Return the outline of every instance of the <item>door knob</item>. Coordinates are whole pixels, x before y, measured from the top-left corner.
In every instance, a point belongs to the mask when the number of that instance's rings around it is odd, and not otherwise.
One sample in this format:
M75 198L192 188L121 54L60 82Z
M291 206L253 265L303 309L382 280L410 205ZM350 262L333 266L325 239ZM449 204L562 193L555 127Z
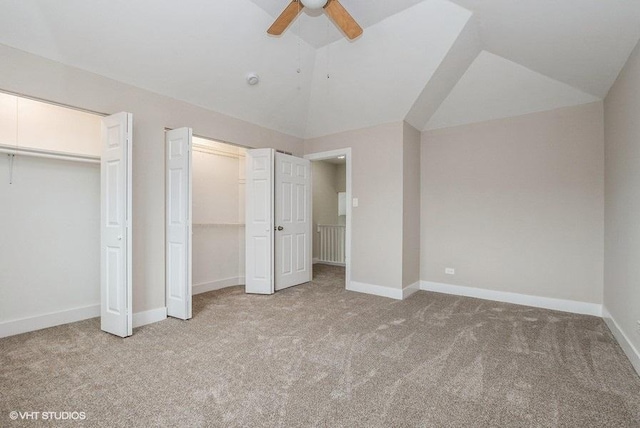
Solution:
M278 231L282 231L284 228L282 226L278 226L277 229Z
M120 235L117 237L118 241L121 241L122 239L122 235Z

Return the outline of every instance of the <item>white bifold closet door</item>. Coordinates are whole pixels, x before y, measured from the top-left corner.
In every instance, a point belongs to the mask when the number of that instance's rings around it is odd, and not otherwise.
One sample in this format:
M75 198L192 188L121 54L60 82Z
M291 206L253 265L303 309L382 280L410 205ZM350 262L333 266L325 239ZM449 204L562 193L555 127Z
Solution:
M102 122L101 190L101 329L117 336L125 337L132 335L132 152L132 115L128 113L120 113L104 118Z
M274 157L275 151L271 149L256 149L246 151L245 186L245 240L245 289L246 293L263 294L274 294L274 257L273 250L274 234Z
M246 181L246 293L271 294L275 291L311 281L312 271L311 236L312 231L311 216L311 170L310 161L281 153L277 153L272 149L247 150Z
M166 295L167 315L184 320L192 318L192 131L189 127L166 131Z

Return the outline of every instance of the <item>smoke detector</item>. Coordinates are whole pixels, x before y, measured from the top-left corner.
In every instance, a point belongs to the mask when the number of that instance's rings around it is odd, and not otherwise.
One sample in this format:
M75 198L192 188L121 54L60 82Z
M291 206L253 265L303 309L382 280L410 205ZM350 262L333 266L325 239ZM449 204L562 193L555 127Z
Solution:
M252 86L257 85L259 82L259 76L255 73L248 73L246 77L247 83Z

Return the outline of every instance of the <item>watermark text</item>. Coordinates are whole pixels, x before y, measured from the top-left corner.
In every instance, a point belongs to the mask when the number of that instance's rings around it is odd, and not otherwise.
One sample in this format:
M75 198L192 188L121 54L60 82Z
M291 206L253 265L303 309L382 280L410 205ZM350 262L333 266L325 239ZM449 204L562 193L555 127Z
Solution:
M87 417L86 412L80 411L11 411L8 417L12 420L50 420L54 421L67 420L86 420Z

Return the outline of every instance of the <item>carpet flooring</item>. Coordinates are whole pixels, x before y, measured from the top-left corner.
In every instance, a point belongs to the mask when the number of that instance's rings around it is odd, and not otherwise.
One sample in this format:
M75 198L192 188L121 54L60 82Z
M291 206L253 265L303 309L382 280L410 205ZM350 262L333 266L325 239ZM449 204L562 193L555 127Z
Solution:
M94 319L11 337L0 340L0 426L198 427L202 426L247 427L624 427L640 427L640 380L602 320L598 318L420 291L403 302L344 290L343 268L317 265L313 282L266 296L245 295L241 286L194 296L194 319L185 322L172 319L136 329L132 338L120 339L99 331L99 321ZM10 411L85 412L83 421L10 420Z

